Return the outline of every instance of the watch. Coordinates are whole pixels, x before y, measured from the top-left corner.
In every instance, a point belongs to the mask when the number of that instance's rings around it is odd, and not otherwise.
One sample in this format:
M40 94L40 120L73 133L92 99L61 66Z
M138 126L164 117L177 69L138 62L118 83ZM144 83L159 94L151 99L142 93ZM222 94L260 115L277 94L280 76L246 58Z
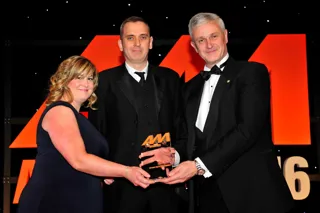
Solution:
M197 175L204 175L205 171L201 166L196 160L195 161L194 159L197 170Z

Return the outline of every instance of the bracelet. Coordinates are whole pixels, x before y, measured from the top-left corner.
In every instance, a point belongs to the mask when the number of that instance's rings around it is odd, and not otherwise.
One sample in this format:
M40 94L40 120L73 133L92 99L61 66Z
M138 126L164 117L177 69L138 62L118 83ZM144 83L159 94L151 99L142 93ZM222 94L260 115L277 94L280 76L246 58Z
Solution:
M125 173L125 177L128 178L129 172L129 168L130 167L126 166Z

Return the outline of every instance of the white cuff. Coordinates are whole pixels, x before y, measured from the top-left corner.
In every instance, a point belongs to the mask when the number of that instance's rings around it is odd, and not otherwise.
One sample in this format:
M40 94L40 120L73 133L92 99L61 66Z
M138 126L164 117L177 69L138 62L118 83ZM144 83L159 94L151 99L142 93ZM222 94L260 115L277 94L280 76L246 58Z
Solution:
M206 178L208 178L212 176L212 172L211 174L210 172L198 156L195 160L196 161L200 164L201 168L203 168L205 171L206 172L202 175Z
M173 167L175 167L179 165L180 161L180 157L179 153L175 150L175 161L173 165Z

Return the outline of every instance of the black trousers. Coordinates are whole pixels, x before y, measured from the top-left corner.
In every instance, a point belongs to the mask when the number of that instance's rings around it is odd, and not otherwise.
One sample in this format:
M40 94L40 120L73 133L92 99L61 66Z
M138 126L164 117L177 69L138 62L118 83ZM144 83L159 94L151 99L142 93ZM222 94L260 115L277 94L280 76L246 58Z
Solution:
M106 186L105 194L104 203L104 213L169 213L178 213L179 202L178 197L174 190L173 186L160 183L149 186L146 190L141 187L135 186L131 183L125 180L117 180L109 186Z
M217 183L215 179L211 178L205 178L202 176L195 176L195 197L196 201L195 206L195 213L229 213L228 209L223 199L221 192ZM206 139L206 134L202 132L195 126L196 140L194 150L194 158L199 157L206 152L206 147L205 143Z
M195 209L195 213L230 213L223 199L221 192L217 183L214 179L210 178L206 179L205 178L201 176L202 177L196 177L195 180L195 196L196 202Z

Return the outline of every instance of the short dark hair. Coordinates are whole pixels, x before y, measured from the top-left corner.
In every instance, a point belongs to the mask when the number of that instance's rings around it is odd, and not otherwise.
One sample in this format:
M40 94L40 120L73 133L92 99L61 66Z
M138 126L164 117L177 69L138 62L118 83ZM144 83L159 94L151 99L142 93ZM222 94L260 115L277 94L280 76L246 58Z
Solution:
M150 28L148 23L141 17L136 16L132 16L124 20L120 26L120 38L122 38L123 34L123 29L125 24L131 22L142 22L147 25L149 30L149 35L150 33Z

